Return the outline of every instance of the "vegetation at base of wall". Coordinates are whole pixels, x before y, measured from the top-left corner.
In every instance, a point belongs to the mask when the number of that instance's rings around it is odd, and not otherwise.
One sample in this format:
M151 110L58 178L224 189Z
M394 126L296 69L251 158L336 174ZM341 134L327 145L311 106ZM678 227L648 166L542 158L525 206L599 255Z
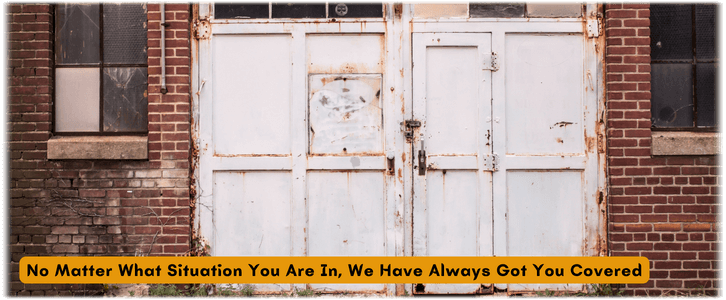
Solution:
M612 285L610 284L592 284L591 286L594 292L590 293L584 295L586 296L622 296L624 292L618 288L614 289Z
M289 293L284 293L284 292L279 296L283 299L310 299L314 298L318 296L318 293L308 288L307 288L303 290L296 288Z
M193 286L186 285L182 291L176 285L170 284L160 284L156 285L151 285L149 289L149 296L190 296L194 297L209 296L253 296L255 291L254 286L246 284L240 289L238 290L231 286L219 286L214 289L213 290L211 285L191 285Z
M553 299L599 299L603 298L620 299L630 298L637 299L718 299L709 295L703 286L693 289L687 292L672 290L666 291L659 295L649 295L646 289L646 297L632 296L626 295L624 290L620 290L617 285L607 284L591 284L589 288L590 292L583 292L572 294L566 291L562 292L551 291L547 289L535 292L534 298ZM530 298L532 297L515 296L512 298Z
M149 296L182 296L185 294L177 288L176 285L172 285L160 284L158 285L151 285L149 289Z

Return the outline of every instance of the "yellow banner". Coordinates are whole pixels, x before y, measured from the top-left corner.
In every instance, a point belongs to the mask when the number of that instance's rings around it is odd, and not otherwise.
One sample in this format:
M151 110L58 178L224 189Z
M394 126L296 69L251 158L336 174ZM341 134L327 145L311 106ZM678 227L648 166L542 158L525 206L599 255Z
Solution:
M300 283L350 284L355 283L534 283L608 283L615 284L630 283L643 284L649 280L649 260L644 257L34 257L26 256L20 260L20 278L23 283L61 283L65 284L82 283Z

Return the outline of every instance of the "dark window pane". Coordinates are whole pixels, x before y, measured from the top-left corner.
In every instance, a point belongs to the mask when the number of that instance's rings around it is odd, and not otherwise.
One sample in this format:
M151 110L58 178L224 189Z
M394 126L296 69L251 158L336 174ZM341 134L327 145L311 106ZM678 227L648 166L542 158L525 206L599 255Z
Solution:
M696 95L697 93L697 126L706 126L711 127L717 125L716 111L715 84L716 68L714 63L699 63L697 66Z
M650 14L651 44L651 58L654 60L683 59L693 59L692 46L692 5L668 4L651 4Z
M654 126L659 127L693 127L693 101L692 78L692 64L678 63L667 63L665 64L651 64L651 92L652 96L651 107L651 112Z
M248 4L214 4L214 19L232 19L239 18L237 19L258 18L269 18L269 3L252 3Z
M103 68L103 123L104 131L109 132L146 132L148 127L147 124L148 100L147 95L147 68L112 68Z
M715 30L716 28L715 17L717 6L712 4L698 4L696 7L696 40L697 46L696 53L697 59L715 59Z
M56 27L56 64L98 64L100 60L99 10L99 5L95 4L62 4L57 4Z
M146 8L146 4L103 4L103 24L104 36L103 43L104 63L139 64L147 64L147 33L146 29L147 25Z
M473 3L469 4L470 18L517 18L524 17L525 9L525 5L522 3L509 3L487 4L479 4Z
M383 18L383 7L381 3L374 4L352 3L329 3L328 10L328 18Z
M293 3L284 3L280 4L276 3L272 3L272 18L326 18L325 4L315 4Z

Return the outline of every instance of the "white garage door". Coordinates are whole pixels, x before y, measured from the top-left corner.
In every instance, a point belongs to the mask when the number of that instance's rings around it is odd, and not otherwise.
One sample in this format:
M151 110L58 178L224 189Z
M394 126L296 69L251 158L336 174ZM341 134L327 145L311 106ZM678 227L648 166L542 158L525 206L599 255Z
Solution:
M598 88L600 80L594 42L583 31L582 21L556 22L546 20L530 22L457 21L413 22L406 9L398 16L392 4L382 6L382 18L338 20L334 22L288 19L280 21L214 19L214 6L200 5L201 27L206 29L198 41L194 81L195 146L199 150L196 177L198 232L209 241L213 256L464 256L598 255L595 245L603 232L597 193L600 180L595 126L598 122ZM295 288L329 292L396 293L396 285L300 285L257 285L256 292L289 292ZM480 293L494 290L491 285L445 285L404 286L411 293ZM498 285L511 291L563 288L575 290L582 286Z

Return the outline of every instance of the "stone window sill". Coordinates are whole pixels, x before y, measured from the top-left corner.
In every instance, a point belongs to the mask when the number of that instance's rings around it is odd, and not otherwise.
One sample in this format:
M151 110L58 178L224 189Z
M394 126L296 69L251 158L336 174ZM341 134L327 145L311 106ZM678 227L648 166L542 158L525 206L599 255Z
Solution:
M60 160L65 159L128 160L143 160L148 159L148 136L56 136L48 140L47 149L48 159Z
M652 131L652 142L651 155L716 155L720 154L720 133L716 132L708 132L658 131Z

